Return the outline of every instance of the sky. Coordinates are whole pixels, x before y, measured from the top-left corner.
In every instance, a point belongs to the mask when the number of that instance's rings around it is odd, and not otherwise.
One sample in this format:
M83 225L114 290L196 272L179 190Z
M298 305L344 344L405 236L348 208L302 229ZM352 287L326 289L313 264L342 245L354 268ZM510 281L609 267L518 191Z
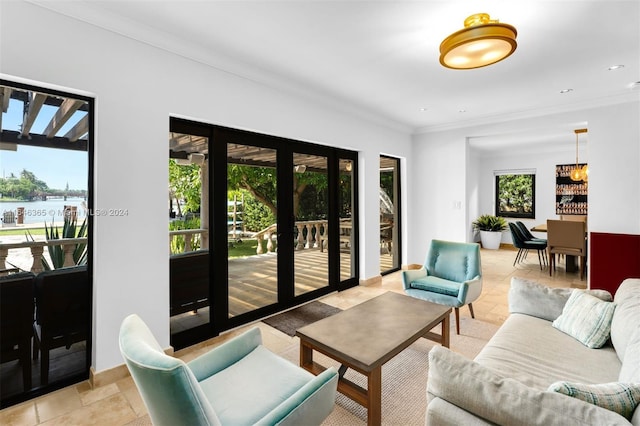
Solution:
M33 172L37 179L44 181L52 189L65 189L68 182L69 189L86 190L88 178L88 152L58 149L31 147L23 145L17 145L17 151L0 150L0 177L6 178L13 174L18 177L23 169ZM22 102L12 99L7 112L2 114L2 129L20 131L21 118L23 106ZM48 123L55 112L57 108L44 105L32 128L32 133L41 133ZM78 111L58 133L57 136L63 135L86 113Z

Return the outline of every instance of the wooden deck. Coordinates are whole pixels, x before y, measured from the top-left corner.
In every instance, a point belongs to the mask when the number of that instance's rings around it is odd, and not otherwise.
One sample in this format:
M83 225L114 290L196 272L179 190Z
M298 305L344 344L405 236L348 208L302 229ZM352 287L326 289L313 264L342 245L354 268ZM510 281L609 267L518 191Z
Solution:
M277 302L277 253L270 253L243 258L229 259L229 317L236 316ZM295 284L294 292L296 296L328 285L328 259L326 251L322 252L318 249L298 251L294 252ZM197 311L171 317L171 332L175 333L209 322L209 307ZM344 250L340 255L341 273L342 279L350 277L350 254ZM393 257L385 252L380 254L380 262L381 270L387 270L392 267Z

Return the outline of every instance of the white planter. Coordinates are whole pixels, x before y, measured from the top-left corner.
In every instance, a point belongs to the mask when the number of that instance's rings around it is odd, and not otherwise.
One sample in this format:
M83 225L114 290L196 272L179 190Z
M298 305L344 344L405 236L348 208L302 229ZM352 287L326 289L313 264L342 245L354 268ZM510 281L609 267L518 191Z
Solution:
M486 249L499 249L501 241L502 236L502 232L494 231L480 231L480 235L482 247Z

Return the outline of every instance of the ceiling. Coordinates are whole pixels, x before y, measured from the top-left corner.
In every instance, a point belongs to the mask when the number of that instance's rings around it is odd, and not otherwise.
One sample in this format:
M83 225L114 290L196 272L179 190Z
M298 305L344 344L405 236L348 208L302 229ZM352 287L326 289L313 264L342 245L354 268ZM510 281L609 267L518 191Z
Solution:
M461 0L441 1L264 1L75 1L29 0L35 3L210 65L218 69L300 95L401 130L414 133L474 125L631 101L640 98L640 89L632 89L632 83L640 81L640 4L638 0L616 1L553 1L539 0L470 2ZM516 26L518 47L514 54L500 63L474 70L453 70L442 67L438 60L440 43L449 34L462 28L465 17L478 12L488 12L492 18ZM478 149L497 150L505 144L575 144L573 129L587 123L564 123L553 128L516 130L506 135L484 135L471 143ZM607 70L611 65L625 65L618 70Z

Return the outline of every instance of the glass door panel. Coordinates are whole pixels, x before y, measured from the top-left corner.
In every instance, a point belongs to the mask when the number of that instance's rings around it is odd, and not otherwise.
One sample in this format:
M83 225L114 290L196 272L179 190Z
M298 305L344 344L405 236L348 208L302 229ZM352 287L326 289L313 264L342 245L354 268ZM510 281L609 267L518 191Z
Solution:
M192 329L208 325L210 321L209 268L209 176L209 138L204 136L177 132L169 132L169 187L168 199L169 221L170 309L170 329L172 341L176 341L176 335L189 334Z
M232 143L227 143L227 230L228 262L228 319L278 302L278 257L276 253L277 247L277 150L268 148Z
M306 293L329 285L328 238L329 233L328 214L329 199L328 194L328 157L298 153L293 153L293 186L292 190L294 226L294 295L299 296Z
M399 159L384 156L380 156L380 267L381 273L386 273L400 269L399 218L400 191L399 172Z
M339 239L340 255L339 259L340 271L340 281L355 277L355 264L354 260L355 242L354 240L356 235L354 231L353 220L353 179L354 161L347 159L339 159L339 170L338 193Z

